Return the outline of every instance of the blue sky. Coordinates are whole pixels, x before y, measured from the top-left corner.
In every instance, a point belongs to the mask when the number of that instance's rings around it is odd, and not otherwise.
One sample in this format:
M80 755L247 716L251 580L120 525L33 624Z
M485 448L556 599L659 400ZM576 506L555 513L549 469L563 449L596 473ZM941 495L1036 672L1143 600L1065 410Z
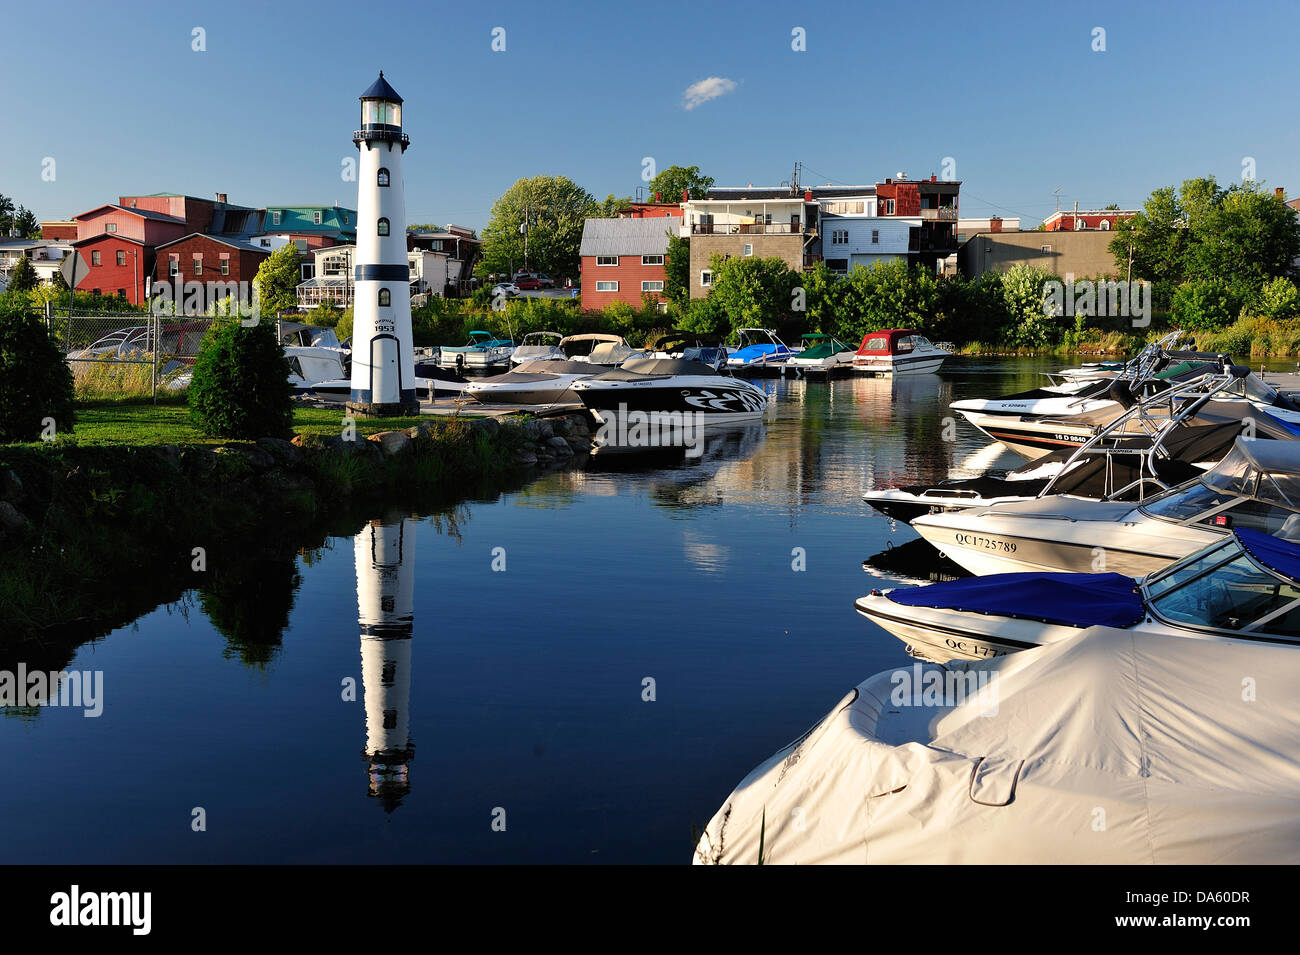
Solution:
M493 202L520 175L567 174L597 197L631 194L641 182L642 163L698 165L721 185L778 184L801 160L806 184L872 182L903 170L915 177L941 172L944 157L955 158L963 215L1020 215L1030 227L1053 210L1058 186L1062 206L1136 205L1155 187L1210 173L1226 184L1240 178L1244 157L1253 157L1258 178L1300 195L1300 130L1293 111L1300 59L1295 53L1300 4L1254 2L997 3L929 4L738 2L355 3L73 3L8 5L0 23L0 79L10 99L0 157L0 191L48 218L65 218L123 194L172 191L208 197L219 190L241 205L355 203L355 185L339 177L359 111L357 97L381 68L406 101L405 125L413 140L405 166L408 220L484 226ZM687 110L686 88L709 77L732 81L733 90ZM806 29L806 52L790 49L794 27ZM194 27L206 30L206 52L191 50ZM41 181L43 158L55 158L55 182ZM1092 51L1094 27L1105 28L1106 52ZM495 27L505 28L506 51L490 49Z

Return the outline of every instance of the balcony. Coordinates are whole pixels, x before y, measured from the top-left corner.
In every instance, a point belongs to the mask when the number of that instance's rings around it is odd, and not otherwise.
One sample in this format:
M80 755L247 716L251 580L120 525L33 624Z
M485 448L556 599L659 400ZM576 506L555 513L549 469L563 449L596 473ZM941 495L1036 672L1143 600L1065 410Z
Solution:
M922 221L957 221L957 209L951 208L924 209L920 209Z
M803 230L800 224L788 222L784 223L691 223L691 235L754 235L775 234L784 235L801 234Z

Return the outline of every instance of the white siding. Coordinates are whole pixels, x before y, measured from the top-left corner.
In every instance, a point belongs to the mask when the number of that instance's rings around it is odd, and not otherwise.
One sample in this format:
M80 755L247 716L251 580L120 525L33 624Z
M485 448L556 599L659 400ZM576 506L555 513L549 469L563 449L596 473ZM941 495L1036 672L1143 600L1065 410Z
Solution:
M826 261L842 259L847 260L848 269L859 263L869 266L876 261L907 257L910 228L915 221L890 217L826 217L821 222L822 257ZM836 242L837 233L847 233L847 242ZM872 241L874 232L878 241Z

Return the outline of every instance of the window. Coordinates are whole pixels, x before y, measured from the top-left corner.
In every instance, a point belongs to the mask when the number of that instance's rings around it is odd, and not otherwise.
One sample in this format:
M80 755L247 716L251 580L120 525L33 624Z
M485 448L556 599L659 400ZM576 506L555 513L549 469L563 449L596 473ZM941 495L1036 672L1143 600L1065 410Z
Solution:
M849 234L847 229L841 230L832 230L832 244L847 244L849 240Z
M318 225L322 223L323 214L320 210L316 210L318 211L313 212L313 223Z
M752 244L747 243L743 245L743 255L746 257L752 256L753 252L753 248Z
M228 255L220 257L220 275L230 275L230 263L229 256Z
M390 176L388 168L379 168L377 175L377 185L380 187L388 187L390 184Z
M616 255L599 255L595 257L597 266L617 266L620 258Z
M101 252L97 250L92 252L91 257L92 265L97 266L101 265Z
M702 287L711 287L713 280L713 272L710 270L702 270L700 274L700 283Z
M641 292L662 292L664 284L662 280L645 280L641 282Z
M126 262L126 255L125 251L120 250L116 252L116 264L119 266L125 266Z
M1104 219L1099 223L1099 228L1104 231L1108 231L1110 228L1110 221Z
M117 223L111 222L107 222L105 225L105 233L117 233Z
M381 217L378 221L377 226L377 234L380 236L389 236L390 232L390 226L389 219L385 217Z
M596 281L596 292L617 292L619 289L619 281Z
M847 273L848 269L848 260L843 258L830 259L829 258L824 261L828 269L834 272L841 273Z
M92 294L97 297L101 295L101 289L97 288L92 288Z
M203 258L201 254L193 255L193 274L196 276L201 275L203 271Z
M121 299L126 299L126 290L123 288L118 288L117 291L117 297Z
M307 281L315 277L315 267L314 263L303 263L300 267L300 273L302 281ZM325 270L326 274L329 274L328 265Z
M662 266L664 263L664 255L642 255L642 266Z
M391 293L389 289L385 288L381 288L378 293L378 305L382 307L391 306Z
M872 244L879 244L879 230L872 230L871 239Z
M169 269L168 274L170 278L178 275L180 271L179 264L179 254L169 254Z
M282 213L278 210L273 210L271 214L272 224L277 226L281 224L281 217Z
M886 215L894 215L895 211L895 200L891 198L892 199L886 199L885 206L886 207L885 212Z

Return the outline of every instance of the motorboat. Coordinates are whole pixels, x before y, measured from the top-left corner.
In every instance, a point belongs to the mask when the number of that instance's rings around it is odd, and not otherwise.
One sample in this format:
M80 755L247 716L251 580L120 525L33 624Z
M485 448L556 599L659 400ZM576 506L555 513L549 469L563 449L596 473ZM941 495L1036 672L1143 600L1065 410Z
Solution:
M463 346L441 346L439 356L439 363L444 366L453 366L457 368L484 368L508 363L515 347L512 341L497 338L489 332L481 330L474 330L469 333L469 341Z
M1140 636L1153 634L1181 636L1194 639L1300 644L1300 544L1242 526L1166 567L1140 579L1113 572L1087 573L1020 572L967 578L910 588L874 592L855 601L856 611L903 641L912 655L937 662L949 660L981 660L1062 641L1090 626L1116 627Z
M725 367L729 350L714 337L683 330L671 330L658 338L648 356L655 358L680 358L697 361L719 370Z
M891 666L853 687L815 725L759 763L724 797L700 834L692 856L695 864L788 865L1059 865L1294 864L1300 860L1300 831L1294 822L1300 795L1300 762L1294 758L1296 725L1300 724L1300 655L1292 647L1243 640L1210 642L1096 626L1036 651L979 662ZM1171 912L1146 908L1163 919Z
M1078 366L1062 369L1054 373L1054 377L1059 378L1066 382L1080 382L1089 380L1108 379L1127 374L1132 374L1135 365L1140 363L1145 356L1173 349L1183 336L1182 329L1177 329L1142 349L1137 356L1128 360L1105 360L1097 362L1085 362ZM1194 346L1194 341L1189 339L1187 343L1189 348Z
M564 339L560 333L552 331L536 331L524 335L519 346L514 350L510 357L511 364L516 365L537 360L565 359L565 354L559 343Z
M599 372L599 368L588 362L551 359L526 362L505 373L468 382L464 393L482 403L521 405L540 405L579 401L571 386L576 382Z
M1196 425L1172 422L1167 434L1150 437L1143 435L1120 435L1110 440L1104 432L1082 447L1058 450L1019 469L948 480L929 485L921 484L869 490L863 494L863 501L891 519L912 522L924 515L968 510L1063 495L1099 500L1139 501L1190 480L1227 454L1244 426L1242 422Z
M754 328L742 328L737 331L738 343L728 356L727 367L734 373L745 373L760 372L766 369L777 370L798 352L791 349L778 337L774 329Z
M468 379L456 373L455 369L439 367L435 362L422 362L415 365L414 389L418 400L429 401L462 397ZM318 397L331 402L344 403L350 399L352 386L350 377L339 377L315 382L300 390L305 394Z
M585 333L565 337L559 342L559 346L566 360L609 366L615 366L632 357L643 356L645 352L631 347L621 336L609 334Z
M685 359L634 358L626 361L619 367L573 382L573 392L601 423L617 424L628 414L674 416L676 421L686 420L706 424L749 420L761 417L769 399L763 389L748 381L721 374L703 363Z
M1238 437L1227 455L1219 463L1196 478L1137 504L1058 496L920 516L911 525L946 556L976 575L1023 571L1085 572L1103 568L1138 577L1152 572L1242 527L1300 542L1300 442L1247 440Z
M852 360L854 370L868 374L895 376L936 373L951 353L935 346L924 336L911 329L885 329L865 334Z
M807 376L827 376L838 371L846 371L851 369L855 355L854 347L841 341L830 335L819 333L810 333L802 336L803 348L786 361L786 369Z

